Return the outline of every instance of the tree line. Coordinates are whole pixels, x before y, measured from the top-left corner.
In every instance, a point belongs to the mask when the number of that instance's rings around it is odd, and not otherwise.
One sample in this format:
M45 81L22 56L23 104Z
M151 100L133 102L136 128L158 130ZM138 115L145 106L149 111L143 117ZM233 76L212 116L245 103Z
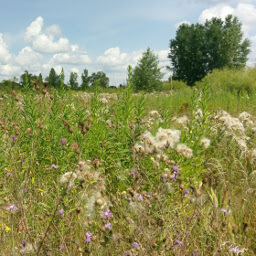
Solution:
M250 41L243 38L242 28L242 24L236 16L228 15L224 20L215 17L207 21L203 24L198 23L189 25L184 23L180 25L176 32L176 37L170 40L170 51L168 55L171 65L166 68L172 71L172 79L177 80L181 80L191 87L215 69L230 68L234 68L239 69L245 67L250 51ZM153 91L161 89L163 74L162 69L159 65L159 58L149 47L142 55L136 66L132 71L131 78L131 84L135 90ZM64 81L65 77L63 68L59 76L56 72L53 67L45 79L49 86L56 88L60 88L63 86L69 86L73 90L85 90L93 86L97 83L100 87L109 88L109 79L106 74L102 71L89 75L86 68L81 75L81 84L78 83L78 74L75 72L71 72L68 85L65 85ZM44 83L41 73L37 76L31 74L27 71L21 75L20 84L23 87L25 83L32 84L32 81L37 81L38 84ZM18 81L6 80L2 84L14 85Z

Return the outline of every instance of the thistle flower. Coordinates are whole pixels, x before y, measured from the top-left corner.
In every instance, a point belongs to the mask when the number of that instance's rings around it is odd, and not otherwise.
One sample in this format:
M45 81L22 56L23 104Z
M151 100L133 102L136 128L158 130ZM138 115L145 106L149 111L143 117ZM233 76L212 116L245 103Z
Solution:
M66 138L61 138L60 140L63 146L66 144L67 140Z
M105 219L110 218L113 216L113 212L112 214L108 208L106 211L101 213L101 217Z
M135 241L132 245L133 248L138 248L139 244L136 242Z
M104 227L108 229L112 228L111 227L111 223L110 222L104 225Z
M60 183L62 184L66 184L69 183L69 186L72 186L74 182L74 181L77 177L78 176L74 173L72 172L68 172L64 174L63 174L60 179Z
M86 241L88 244L91 240L91 232L88 231L85 235L86 239Z
M9 204L9 205L5 207L6 210L12 212L14 212L18 210L18 209L17 205L13 204Z
M14 142L17 138L17 137L13 135L11 135L11 137L13 140Z
M192 149L188 148L185 144L178 144L176 150L179 154L185 156L187 158L191 158L193 154L193 153Z
M203 140L202 138L200 142L202 147L206 149L207 148L210 146L210 140L206 138L203 138Z
M64 215L64 210L62 209L58 209L58 212L62 218Z
M53 164L52 163L52 168L55 169L59 168L58 167L57 165Z

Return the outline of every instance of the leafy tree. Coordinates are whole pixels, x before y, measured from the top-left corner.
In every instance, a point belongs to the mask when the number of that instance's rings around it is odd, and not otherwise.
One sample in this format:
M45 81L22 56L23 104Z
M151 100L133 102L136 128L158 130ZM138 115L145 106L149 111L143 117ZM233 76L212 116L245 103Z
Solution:
M59 74L58 76L54 68L51 68L50 73L49 71L49 76L45 79L48 81L48 85L53 87L58 88L60 84L59 85L60 78Z
M109 79L103 71L99 71L96 73L92 73L90 77L89 76L90 85L93 86L94 86L96 81L99 81L98 84L100 87L106 88L109 87Z
M219 69L224 67L233 68L240 68L245 66L249 52L250 43L248 39L243 39L243 34L241 30L242 25L239 21L237 17L233 17L232 15L228 15L224 21L219 18L212 18L211 20L207 20L204 24L194 24L190 25L186 24L182 24L178 29L176 33L176 38L170 41L170 52L168 56L171 60L174 79L181 79L191 86L197 81L201 80L207 73L217 68Z
M72 90L77 90L78 88L78 84L77 80L78 78L78 74L75 72L71 72L70 77L70 81L69 79L70 85Z
M161 68L159 68L159 62L157 54L156 56L149 48L144 52L143 53L141 59L139 59L138 63L133 72L132 77L132 83L135 90L140 90L151 91L159 88L162 84L161 80L163 77L163 73L161 72Z
M63 90L65 86L64 79L65 81L65 77L64 70L62 67L61 73L59 77L59 86L57 86Z
M84 69L83 73L81 75L82 82L81 87L82 90L88 89L90 84L90 78L88 74L88 70L86 69Z
M26 70L25 71L20 77L20 82L22 87L31 87L33 83L33 80L37 79L35 78L37 77L33 75Z

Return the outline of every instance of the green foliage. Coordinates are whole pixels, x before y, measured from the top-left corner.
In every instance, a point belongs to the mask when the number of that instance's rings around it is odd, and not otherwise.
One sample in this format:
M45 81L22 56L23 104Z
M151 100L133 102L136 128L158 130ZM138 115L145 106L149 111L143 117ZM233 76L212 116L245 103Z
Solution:
M99 86L103 88L105 88L109 87L109 79L103 71L99 71L96 73L92 73L89 78L90 84L90 86L95 86L97 80L98 87Z
M46 79L47 82L48 80L48 84L50 87L59 88L60 84L59 82L60 80L59 74L58 76L54 68L51 68L50 73L49 71L49 75Z
M75 72L71 72L70 77L70 78L69 82L72 90L77 90L78 88L78 84L77 80L78 78L78 74Z
M209 86L215 96L218 94L226 92L230 92L238 96L244 93L244 91L247 95L252 96L256 91L256 67L252 68L249 68L237 70L235 69L227 69L229 68L218 70L219 69L214 70L206 77L200 82L197 82L196 85L197 87L201 88L202 86L205 82L207 79L209 82Z
M90 84L90 78L88 74L88 70L86 69L84 69L83 73L81 75L82 82L81 87L82 90L88 89Z
M183 80L190 86L194 85L195 82L200 80L210 71L217 68L229 67L230 68L240 68L245 66L249 52L250 43L248 39L243 40L243 34L241 30L242 25L237 18L229 14L223 22L220 18L212 18L211 20L207 20L204 25L198 24L199 23L190 25L186 24L182 24L178 29L176 33L176 38L170 41L170 52L168 56L170 58L173 68L173 72L174 78Z
M162 83L161 80L163 77L163 73L161 72L161 68L159 68L159 62L157 54L156 56L149 48L144 52L143 53L141 59L140 58L137 64L137 65L133 71L132 79L132 83L135 90L140 90L149 91L158 90L161 86Z

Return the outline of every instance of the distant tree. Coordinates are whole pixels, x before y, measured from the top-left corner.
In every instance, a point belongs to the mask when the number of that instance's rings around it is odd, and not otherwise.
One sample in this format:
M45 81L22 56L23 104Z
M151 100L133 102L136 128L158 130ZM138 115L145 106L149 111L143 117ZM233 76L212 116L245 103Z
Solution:
M99 71L96 73L92 73L90 77L89 76L90 85L93 86L94 86L96 81L99 81L99 86L105 88L109 87L109 79L103 71Z
M206 74L214 69L226 67L231 68L240 68L246 66L247 57L250 51L250 43L248 39L243 39L243 34L241 30L242 25L239 21L237 17L233 17L232 15L228 15L223 22L220 18L212 18L211 20L207 20L204 25L198 23L190 25L186 24L182 24L178 29L176 33L176 38L170 41L170 52L168 56L171 60L173 73L173 78L176 79L182 80L191 86L197 81L201 80Z
M49 75L46 79L46 82L47 80L49 86L56 88L60 87L59 86L60 76L58 75L57 74L54 68L51 68L50 73L49 71Z
M33 80L37 77L33 75L26 70L25 71L20 77L20 83L22 87L31 87L33 83Z
M59 86L58 87L62 89L65 87L64 79L65 80L64 70L62 67L61 73L59 79Z
M78 84L77 80L78 78L78 74L75 72L71 72L70 77L70 78L69 82L72 90L77 90L78 88Z
M90 78L88 74L88 70L86 69L84 69L83 73L81 75L82 82L81 87L82 90L88 89L90 84Z
M149 47L145 52L143 52L142 56L139 60L132 74L132 83L135 90L141 90L150 91L158 89L161 85L162 84L161 79L162 79L164 75L161 71L161 67L160 69L159 64L158 56L151 51Z

